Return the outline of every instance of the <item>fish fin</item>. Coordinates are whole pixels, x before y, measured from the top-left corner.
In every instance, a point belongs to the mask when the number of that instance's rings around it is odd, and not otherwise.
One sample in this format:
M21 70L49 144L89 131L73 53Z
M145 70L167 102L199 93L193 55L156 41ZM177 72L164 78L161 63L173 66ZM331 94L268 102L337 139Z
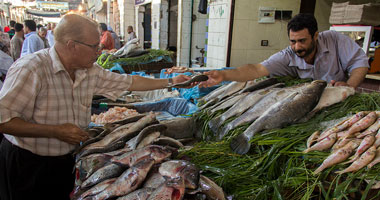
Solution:
M247 153L249 151L251 144L250 146L249 139L244 135L246 134L241 134L236 137L234 137L231 141L230 146L235 153L240 154L242 155Z
M355 161L360 157L358 156L356 156L351 159L347 161L342 163L343 164L345 165L351 163Z

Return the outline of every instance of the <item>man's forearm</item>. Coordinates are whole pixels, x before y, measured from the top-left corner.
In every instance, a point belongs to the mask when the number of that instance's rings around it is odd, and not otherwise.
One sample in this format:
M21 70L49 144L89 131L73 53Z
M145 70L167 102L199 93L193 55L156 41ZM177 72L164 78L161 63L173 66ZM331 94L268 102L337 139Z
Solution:
M348 85L355 88L359 86L365 78L366 74L367 74L368 68L366 67L361 67L353 70L352 71L350 75L350 77L347 82Z
M133 79L131 87L128 89L131 91L145 91L150 90L161 89L167 86L168 86L168 79L157 79L147 78L139 76L132 76Z
M268 76L270 74L269 73L265 67L263 65L259 64L247 64L232 70L227 70L223 71L224 75L224 80L229 81L238 81L243 82L253 80L264 76Z
M52 136L51 132L54 132L55 128L55 126L51 125L44 125L27 122L19 118L14 118L9 121L0 125L0 132L7 134L8 134L21 137L44 137L48 138Z

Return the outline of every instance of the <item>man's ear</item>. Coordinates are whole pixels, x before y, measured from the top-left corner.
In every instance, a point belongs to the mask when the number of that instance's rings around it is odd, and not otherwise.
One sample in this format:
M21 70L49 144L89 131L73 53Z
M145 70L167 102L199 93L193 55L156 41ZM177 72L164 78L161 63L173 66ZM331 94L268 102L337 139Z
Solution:
M69 49L70 50L74 50L76 43L72 40L68 40L66 43L66 45Z
M319 34L319 32L317 30L314 34L314 35L313 39L317 39Z

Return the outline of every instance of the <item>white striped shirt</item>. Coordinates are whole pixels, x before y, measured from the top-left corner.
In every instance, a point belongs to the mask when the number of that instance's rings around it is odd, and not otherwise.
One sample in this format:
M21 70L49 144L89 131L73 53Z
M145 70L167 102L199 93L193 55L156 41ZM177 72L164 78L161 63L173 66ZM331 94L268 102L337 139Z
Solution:
M54 47L48 49L44 49L21 58L16 61L9 70L3 88L0 92L0 123L4 123L9 121L13 118L18 117L28 122L39 124L56 125L67 123L71 123L77 125L81 128L87 127L90 121L92 99L93 95L101 95L114 100L124 91L128 89L132 83L132 78L128 75L122 75L105 70L95 63L93 67L89 69L76 70L75 75L75 81L74 83L62 64L56 52ZM55 156L68 154L75 146L54 138L44 138L16 137L5 133L5 137L12 143L20 147L42 156Z

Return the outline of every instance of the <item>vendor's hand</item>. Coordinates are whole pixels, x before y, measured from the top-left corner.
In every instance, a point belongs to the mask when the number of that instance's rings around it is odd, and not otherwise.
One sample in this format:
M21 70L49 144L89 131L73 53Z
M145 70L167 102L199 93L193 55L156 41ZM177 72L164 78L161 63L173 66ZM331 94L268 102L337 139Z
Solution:
M206 81L200 83L199 87L210 87L218 84L224 80L224 76L222 71L216 70L213 71L205 72L203 74L208 76L209 79Z
M85 141L89 138L89 134L85 131L81 129L77 126L73 124L67 123L66 124L58 125L57 130L56 138L62 141L72 144L78 144Z
M345 82L339 81L331 80L330 84L333 86L351 86L349 85Z

